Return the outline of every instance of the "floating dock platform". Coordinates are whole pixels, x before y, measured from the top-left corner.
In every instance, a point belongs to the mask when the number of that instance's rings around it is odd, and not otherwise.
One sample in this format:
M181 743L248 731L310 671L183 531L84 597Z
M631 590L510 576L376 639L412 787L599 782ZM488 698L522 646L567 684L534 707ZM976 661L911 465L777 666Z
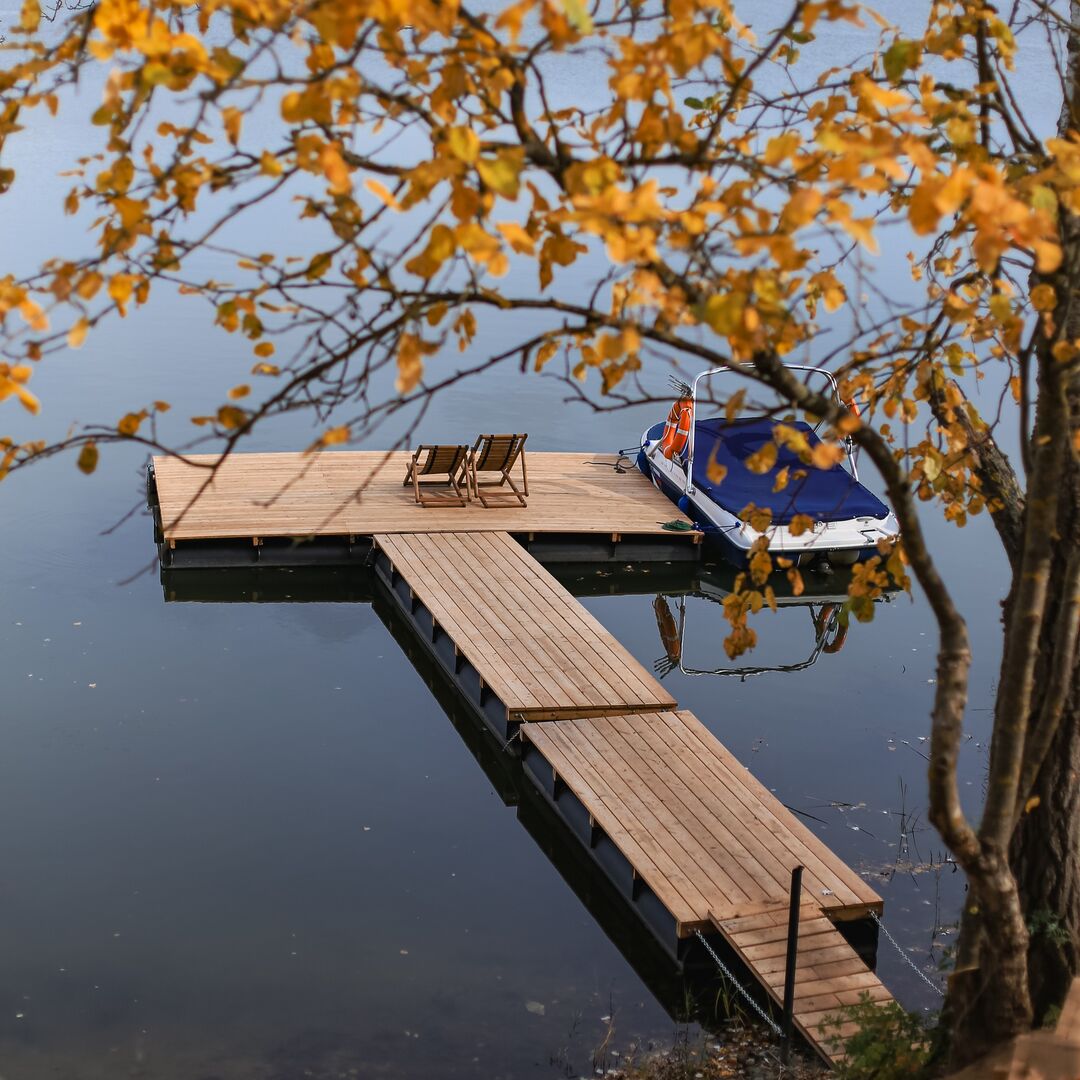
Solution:
M886 1003L893 998L837 928L882 912L882 898L754 778L690 712L679 711L674 697L535 559L697 559L700 536L664 530L663 523L683 516L634 469L618 471L616 458L597 455L529 454L530 490L528 508L420 507L402 484L407 454L359 453L235 455L227 459L154 459L152 501L163 565L178 567L370 563L390 600L475 714L523 761L524 773L668 955L684 961L699 941L720 945L741 961L768 997L779 1003L785 978L790 872L803 866L802 917L797 941L794 1022L813 1048L830 1064L843 1059L852 1023L825 1035L821 1022L859 1000Z
M543 560L592 561L697 560L700 556L701 533L665 530L665 521L691 522L638 471L630 459L609 454L528 452L529 492L528 507L420 507L402 480L411 455L403 452L343 451L316 454L264 453L152 458L147 490L163 567L237 567L257 565L345 565L365 562L370 553L373 534L503 531L512 536Z

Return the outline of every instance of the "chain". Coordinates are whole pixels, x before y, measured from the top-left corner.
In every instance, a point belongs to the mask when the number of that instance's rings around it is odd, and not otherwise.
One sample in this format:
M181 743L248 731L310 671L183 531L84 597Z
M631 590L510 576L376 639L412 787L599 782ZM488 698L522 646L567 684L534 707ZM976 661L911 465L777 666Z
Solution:
M506 739L501 746L501 750L504 752L509 752L509 749L514 742L518 740L522 740L521 731L521 721L515 732Z
M919 976L937 995L944 997L944 992L939 985L926 975L911 958L891 934L875 912L869 911L873 920L888 940L907 963Z
M744 987L734 976L710 945L700 931L695 931L696 936L723 974L733 985L759 1016L777 1036L783 1037L783 1029L765 1012Z

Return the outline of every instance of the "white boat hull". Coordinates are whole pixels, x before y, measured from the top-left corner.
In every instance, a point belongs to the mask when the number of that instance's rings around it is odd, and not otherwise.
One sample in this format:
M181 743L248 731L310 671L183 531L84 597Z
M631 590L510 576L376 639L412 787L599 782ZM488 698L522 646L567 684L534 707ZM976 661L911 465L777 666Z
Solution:
M642 471L651 478L655 486L674 502L703 529L708 539L717 540L729 546L729 553L740 563L745 561L745 556L762 536L768 537L770 554L791 559L794 565L805 565L818 559L839 565L849 565L878 553L880 541L892 541L899 535L899 525L891 510L885 518L859 517L816 523L814 527L795 535L787 525L774 525L761 532L712 500L706 493L688 483L686 469L678 460L669 459L661 454L659 437L649 437L658 430L654 428L643 433L638 463Z

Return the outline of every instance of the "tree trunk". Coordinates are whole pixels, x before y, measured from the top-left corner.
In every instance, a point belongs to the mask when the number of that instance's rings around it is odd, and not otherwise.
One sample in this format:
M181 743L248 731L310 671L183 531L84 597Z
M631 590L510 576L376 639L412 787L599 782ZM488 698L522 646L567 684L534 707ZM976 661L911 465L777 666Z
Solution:
M969 888L961 921L960 939L963 953L950 980L944 1021L951 1035L950 1066L957 1070L979 1059L1010 1038L1031 1028L1031 1007L1027 974L1028 934L1017 888L1006 858L983 855L979 867L968 870Z
M946 1017L951 1039L951 1065L963 1067L1041 1020L1047 1003L1031 994L1033 963L1061 982L1063 972L1075 967L1077 935L1068 938L1059 904L1074 896L1080 880L1076 843L1077 782L1069 779L1074 752L1080 761L1080 728L1076 706L1077 619L1080 614L1080 469L1068 451L1080 412L1080 386L1061 371L1045 343L1040 343L1038 397L1021 554L1004 608L1004 647L997 691L986 804L979 830L980 853L963 865L970 882L960 928L956 970L950 982ZM1026 883L1051 895L1028 895L1017 876L1019 851ZM1070 281L1057 295L1076 296ZM1067 327L1077 315L1065 307ZM1039 988L1052 989L1039 972Z
M1012 846L1011 861L1030 931L1029 960L1030 991L1036 1024L1044 1024L1062 1003L1074 977L1080 974L1080 679L1074 674L1069 699L1058 731L1036 782L1034 793L1041 802L1021 820Z
M1069 686L1060 723L1031 792L1040 802L1022 817L1011 844L1011 864L1019 887L1022 907L1030 930L1029 975L1035 1023L1042 1024L1061 1006L1073 978L1080 974L1080 669L1074 656ZM1032 712L1037 715L1048 687L1055 632L1065 619L1078 617L1064 609L1076 603L1063 584L1068 553L1080 546L1080 469L1072 459L1066 464L1066 481L1060 506L1052 580L1059 586L1052 595L1041 646L1042 655ZM1069 407L1075 423L1080 408L1076 392L1070 393Z

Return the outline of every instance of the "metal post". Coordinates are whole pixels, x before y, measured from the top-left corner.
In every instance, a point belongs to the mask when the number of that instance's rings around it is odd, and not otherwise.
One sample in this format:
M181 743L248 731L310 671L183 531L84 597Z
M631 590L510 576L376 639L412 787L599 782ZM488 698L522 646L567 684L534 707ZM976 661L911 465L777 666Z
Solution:
M793 1031L793 1015L799 920L801 900L801 883L803 866L796 866L792 871L790 892L788 930L783 1005L783 1031L781 1047L781 1062L787 1065Z

